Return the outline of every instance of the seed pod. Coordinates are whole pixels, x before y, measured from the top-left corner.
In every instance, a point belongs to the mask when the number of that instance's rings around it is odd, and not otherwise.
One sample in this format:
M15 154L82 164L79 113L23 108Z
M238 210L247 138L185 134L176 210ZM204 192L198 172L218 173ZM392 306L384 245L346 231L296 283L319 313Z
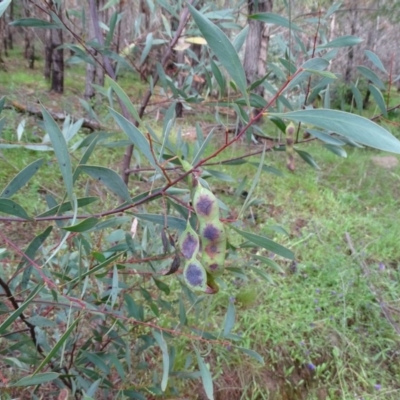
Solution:
M179 239L179 247L183 257L189 260L196 257L199 251L200 246L200 242L198 234L194 231L190 224L189 219L185 231L181 235Z
M207 275L206 271L202 265L197 259L192 259L187 261L183 271L183 275L185 282L190 289L197 291L207 292Z
M286 128L285 132L286 134L286 149L287 163L287 167L292 173L295 169L294 154L294 139L295 127L293 123L290 123Z
M194 189L193 201L193 205L199 220L213 221L219 218L219 208L217 199L213 193L208 189L204 188L197 180L193 183L196 185Z
M202 264L209 274L213 275L222 273L224 268L226 247L228 245L223 223L217 219L217 222L207 222L200 225L200 234L202 246Z

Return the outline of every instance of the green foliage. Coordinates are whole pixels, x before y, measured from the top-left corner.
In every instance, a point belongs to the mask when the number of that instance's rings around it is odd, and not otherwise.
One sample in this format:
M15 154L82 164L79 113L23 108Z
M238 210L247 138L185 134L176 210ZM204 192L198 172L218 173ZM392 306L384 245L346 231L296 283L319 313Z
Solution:
M61 129L47 108L41 107L44 133L39 144L24 138L24 123L19 123L12 141L3 135L0 145L1 151L34 151L35 160L22 168L0 190L1 221L31 227L46 225L39 234L32 229L30 244L24 249L0 231L6 250L6 258L0 269L0 286L8 300L0 310L6 317L0 322L1 355L15 365L15 372L6 389L50 386L58 397L65 388L74 398L139 398L179 395L183 379L200 379L207 399L215 398L214 367L219 367L204 349L234 348L233 356L245 355L263 365L262 349L252 348L254 335L261 335L252 313L240 309L258 303L256 291L239 291L235 305L233 282L261 279L263 290L272 302L279 298L284 305L280 311L291 311L303 319L278 329L262 318L259 327L274 347L285 334L297 340L296 330L307 336L305 326L312 311L309 305L291 300L289 291L277 293L274 284L290 271L296 276L294 286L297 295L303 288L302 273L312 276L314 271L306 259L300 260L296 249L303 239L288 248L275 240L289 243L284 228L261 224L256 232L249 231L246 213L254 220L253 210L262 204L261 197L286 195L273 187L260 186L266 172L280 173L263 162L285 151L289 171L296 172L295 158L299 157L314 168L323 170L311 154L326 149L340 158L361 145L400 154L400 142L384 127L361 115L330 109L331 85L336 84L337 75L327 69L336 55L329 50L357 45L361 40L353 36L340 37L314 48L312 55L299 45L304 62L298 66L291 51L282 51L276 63L270 63L273 73L248 84L239 54L247 32L246 27L233 25L240 32L232 43L229 37L231 27L216 9L207 13L188 5L193 21L188 22L179 2L174 5L161 1L166 38L172 36L167 14L181 19L181 34L184 26L200 32L206 43L200 57L187 48L184 55L197 62L197 66L188 65L181 83L165 71L166 55L157 65L139 109L122 86L111 77L107 78L107 88L97 88L105 115L96 115L89 102L81 102L87 112L104 126L120 127L121 133L97 132L88 137L81 135L82 120L73 123L68 119ZM196 114L196 140L190 145L184 140L174 112L178 103L191 110L205 103L215 84L219 86L221 102L217 104L236 111L235 136L228 136L229 127L221 141L213 127L205 137ZM35 179L40 179L43 161L36 152L50 151L54 160L53 168L58 180L48 191L40 206L28 207L20 204ZM387 86L376 73L365 66L359 66L360 79L367 80L369 89L382 115L387 115L388 105L382 92ZM105 46L98 37L95 50L107 60L114 60L117 73L127 65L125 57L111 50L112 36L119 21L115 12L110 19ZM149 100L156 90L162 90L170 105L162 111L164 118L162 126L143 116ZM227 155L247 134L270 139L272 145L234 157ZM255 20L290 29L289 35L300 34L304 27L276 14L262 13L250 17ZM341 371L339 346L331 346L336 366L321 362L312 370L317 378L328 380L332 371ZM127 145L122 173L104 162L106 152ZM53 12L53 22L21 18L13 25L46 29L60 27L61 19ZM141 67L159 43L152 33L147 33L137 66ZM318 250L315 239L307 255L314 263L327 261L323 250ZM234 182L236 194L225 200L217 191L223 182ZM75 60L94 63L92 55L74 45L65 45L75 51ZM359 114L364 112L358 82L350 87ZM191 86L199 73L204 74L205 98ZM382 72L387 72L378 57L370 51L366 57ZM235 333L236 323L248 320L245 336ZM292 357L300 364L313 364L310 358L296 353ZM269 94L267 100L252 91L261 84ZM326 289L343 276L333 274L326 277ZM234 212L240 195L246 198L237 219ZM253 179L239 173L242 166L252 167ZM273 354L273 346L267 358L275 365L280 354ZM323 99L324 107L314 108L310 99ZM165 54L177 43L178 37L172 37ZM306 147L310 141L322 143L325 147ZM6 10L9 1L0 2L0 14ZM216 111L215 118L221 126L227 125ZM291 205L296 210L299 193L298 189ZM351 307L366 306L353 298ZM305 180L297 184L303 192L307 190ZM279 313L272 307L265 310L265 315L274 310L278 322ZM132 152L136 168L128 168ZM301 140L302 133L312 135L311 140ZM234 167L232 177L225 172L228 166ZM264 124L257 125L262 115L267 116ZM293 371L283 370L286 380ZM250 106L262 110L253 115ZM235 96L224 99L227 91ZM36 197L24 201L36 203ZM334 260L328 266L337 267ZM21 357L15 359L17 349Z

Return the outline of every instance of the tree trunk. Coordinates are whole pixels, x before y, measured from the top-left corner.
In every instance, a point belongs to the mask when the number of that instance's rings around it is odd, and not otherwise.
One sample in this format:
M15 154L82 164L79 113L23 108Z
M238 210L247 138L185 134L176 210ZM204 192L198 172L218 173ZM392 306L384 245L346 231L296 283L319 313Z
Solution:
M52 34L52 30L48 29L45 34L45 56L44 75L45 79L50 81L51 77L52 63L53 59Z
M51 90L57 93L63 93L64 89L64 52L63 48L56 48L63 44L63 33L61 29L53 29L51 34L52 42L52 59L51 82Z
M344 77L345 83L349 84L351 80L353 71L354 69L354 57L355 55L354 50L354 46L351 46L348 52L347 63L345 71L345 75ZM355 35L357 30L357 26L358 12L356 11L357 7L357 4L351 3L351 8L349 13L351 21L350 26L351 26L351 30L350 35Z
M95 94L95 90L92 84L96 84L100 86L104 86L104 69L102 68L103 62L103 57L91 47L92 53L97 61L95 65L87 64L86 69L85 91L84 96L86 100L93 98ZM96 37L93 20L89 17L88 22L89 36L89 40L96 41ZM98 10L101 10L104 4L104 0L96 0L97 15L100 21L104 22L104 13Z
M266 66L267 54L269 35L265 24L259 21L248 19L249 29L245 44L244 60L243 64L248 85L263 77L266 72ZM261 12L272 12L273 0L248 0L248 15ZM264 94L264 85L259 85L254 91L262 97Z
M34 32L32 28L25 28L24 37L24 56L28 61L28 67L31 69L35 68L34 67L34 57L35 55L34 50L35 52L34 45ZM23 5L25 12L25 17L28 18L31 16L30 4L26 1L24 1ZM50 77L49 75L48 80Z

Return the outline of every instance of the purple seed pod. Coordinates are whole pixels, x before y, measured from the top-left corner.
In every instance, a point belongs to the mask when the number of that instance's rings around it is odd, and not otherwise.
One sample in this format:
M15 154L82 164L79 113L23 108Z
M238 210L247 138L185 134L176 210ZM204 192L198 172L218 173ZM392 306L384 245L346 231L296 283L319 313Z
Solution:
M207 275L205 270L199 261L192 259L187 262L184 269L183 274L184 279L186 283L191 289L195 290L206 291L207 287Z
M185 230L181 235L179 239L179 247L182 254L184 258L189 259L195 258L198 252L199 252L200 244L199 238L196 232L192 228L188 220L187 226Z
M203 220L211 221L219 219L219 208L217 199L213 193L209 190L198 184L195 189L193 200L193 205L200 222L203 218Z

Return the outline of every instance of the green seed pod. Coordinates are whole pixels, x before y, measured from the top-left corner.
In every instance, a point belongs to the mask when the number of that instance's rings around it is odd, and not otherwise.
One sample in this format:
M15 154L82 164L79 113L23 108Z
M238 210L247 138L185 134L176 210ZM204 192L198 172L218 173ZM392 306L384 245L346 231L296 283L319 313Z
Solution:
M180 250L184 258L189 260L196 257L199 251L200 246L200 242L198 234L194 231L190 224L189 219L185 231L181 235L178 242Z
M183 272L183 275L185 282L190 289L197 291L208 292L207 287L207 275L206 271L202 265L199 261L195 259L191 259L186 262Z
M195 181L197 184L194 189L193 201L193 205L200 222L203 220L211 221L219 219L219 209L218 202L216 197L210 190L203 187L200 183Z
M285 132L286 134L286 149L287 163L287 167L292 173L295 169L294 152L294 139L295 127L293 123L290 123L286 128Z
M227 242L226 235L222 221L217 220L217 222L207 222L200 225L200 234L202 246L202 264L209 274L213 275L222 273L224 269L225 257Z

